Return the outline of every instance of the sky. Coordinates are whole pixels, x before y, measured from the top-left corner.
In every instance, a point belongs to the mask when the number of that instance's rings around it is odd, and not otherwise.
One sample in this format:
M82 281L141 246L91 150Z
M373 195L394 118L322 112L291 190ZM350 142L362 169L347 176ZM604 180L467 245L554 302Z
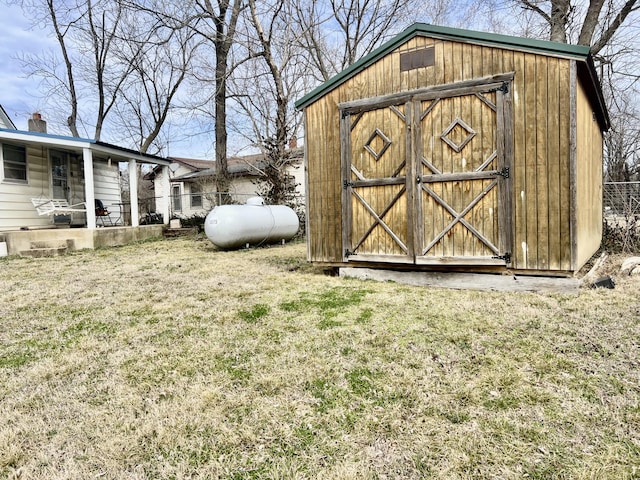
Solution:
M30 22L23 13L20 7L13 5L7 5L4 0L0 0L0 103L13 121L18 129L26 130L28 117L39 109L40 101L37 95L38 85L38 80L24 77L19 61L15 58L19 52L39 53L55 46L54 40L47 37L46 33L36 30L30 30Z
M31 28L32 22L23 12L19 6L7 4L7 0L0 0L0 104L19 130L28 130L28 118L35 112L41 113L44 120L47 120L47 113L44 107L45 102L40 99L38 78L26 78L17 56L22 53L40 54L48 51L59 52L58 43L45 31ZM197 137L177 140L170 146L165 154L182 157L201 158L209 159L213 157L211 142ZM50 127L50 133L57 133L63 135L69 135L68 131L52 132ZM175 134L174 139L180 137Z

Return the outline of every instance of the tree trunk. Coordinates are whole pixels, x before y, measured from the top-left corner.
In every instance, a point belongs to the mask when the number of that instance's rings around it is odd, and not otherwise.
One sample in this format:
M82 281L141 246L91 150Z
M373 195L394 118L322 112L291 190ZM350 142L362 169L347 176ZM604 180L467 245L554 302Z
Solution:
M228 51L221 45L216 51L216 89L214 97L215 107L215 137L216 177L216 187L218 192L227 194L229 190L229 177L227 155L227 137L226 114L226 106L227 90L226 86L227 64ZM229 203L225 196L222 203Z
M221 199L223 203L230 203L230 198L228 194L230 181L229 177L227 157L227 118L226 114L227 82L229 53L234 41L237 22L241 11L244 7L243 0L228 0L217 0L218 11L215 10L210 0L204 0L204 6L207 16L214 22L215 32L212 41L214 45L216 58L215 73L215 82L216 90L214 95L215 111L215 150L217 170L216 179L216 187L219 193L222 193ZM231 13L227 23L227 13L231 6Z
M550 40L556 42L567 43L567 37L566 33L569 13L570 9L570 0L553 0L551 3Z
M47 5L49 13L63 57L65 64L68 84L70 109L70 114L67 119L67 124L73 137L79 137L79 133L77 127L78 105L75 83L73 72L73 65L69 57L64 36L60 28L53 2L53 0L48 0Z
M598 24L598 19L605 0L591 0L585 18L579 37L578 44L590 46L593 38L594 31Z

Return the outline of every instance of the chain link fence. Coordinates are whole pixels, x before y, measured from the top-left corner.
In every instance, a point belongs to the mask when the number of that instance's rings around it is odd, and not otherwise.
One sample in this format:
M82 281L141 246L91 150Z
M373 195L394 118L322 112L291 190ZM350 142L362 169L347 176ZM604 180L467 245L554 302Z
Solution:
M640 215L640 182L605 182L603 192L604 209L605 217L621 217L636 216Z

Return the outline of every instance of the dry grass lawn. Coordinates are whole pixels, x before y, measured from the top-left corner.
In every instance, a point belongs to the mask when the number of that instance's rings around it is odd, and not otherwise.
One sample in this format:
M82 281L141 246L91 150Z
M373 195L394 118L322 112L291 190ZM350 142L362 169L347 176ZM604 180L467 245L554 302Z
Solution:
M119 248L78 252L56 259L3 258L0 266L0 477L35 479L485 479L640 479L640 279L619 279L615 290L586 290L576 295L505 293L442 290L330 277L305 262L305 244L220 253L206 240L180 239L155 241Z

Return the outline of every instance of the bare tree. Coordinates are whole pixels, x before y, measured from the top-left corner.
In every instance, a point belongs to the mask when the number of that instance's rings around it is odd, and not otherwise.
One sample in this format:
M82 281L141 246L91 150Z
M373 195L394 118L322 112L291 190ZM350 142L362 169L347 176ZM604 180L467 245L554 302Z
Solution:
M326 2L315 0L292 0L292 8L295 20L301 27L302 35L299 40L309 56L309 60L316 70L321 80L325 81L371 51L406 26L407 19L412 18L415 22L415 12L424 4L411 0L330 0Z
M293 13L293 19L299 26L301 34L298 40L301 47L307 54L307 62L310 75L314 83L322 82L327 80L338 71L329 52L330 48L327 36L323 33L324 25L332 17L323 7L324 4L315 0L292 0L291 5Z
M244 0L192 0L188 2L173 2L157 1L150 4L144 0L137 0L137 7L146 9L155 13L167 27L177 29L188 28L205 40L203 47L210 47L213 51L213 64L209 59L206 48L201 48L198 62L193 63L193 72L198 83L194 93L191 108L205 115L211 115L214 120L215 159L217 163L216 186L218 192L228 192L230 181L228 166L228 140L227 117L228 80L232 67L230 63L239 18L246 6ZM210 93L209 84L214 84L213 93ZM213 102L213 113L207 107ZM229 196L225 196L222 201L230 200Z
M192 59L198 50L198 43L194 39L194 33L189 29L169 29L158 23L156 18L143 11L133 10L124 18L122 32L130 39L141 38L146 39L140 52L140 46L127 41L120 44L116 57L126 64L131 57L132 70L122 91L109 122L113 135L142 152L161 153L167 145L168 141L162 133L167 123L174 124L169 117L172 113L180 109L178 98L188 78ZM153 194L144 180L145 166L137 164L138 183L138 199L141 204L150 205L154 203Z
M120 2L106 2L102 4L93 4L92 0L86 0L86 24L83 29L90 42L90 50L85 53L93 57L93 62L90 66L91 72L95 74L94 80L97 91L97 105L95 121L95 132L94 137L96 141L100 139L104 122L106 117L117 101L121 87L133 67L132 64L137 54L131 58L132 62L128 64L117 63L123 68L111 69L110 64L113 58L112 49L118 37L118 29L122 14L122 6Z
M301 72L297 68L306 64L303 60L297 40L299 33L295 25L290 22L291 14L291 3L277 0L273 2L261 2L259 10L255 0L249 0L249 17L245 34L244 44L247 49L246 58L251 61L244 65L245 79L235 79L236 91L234 99L246 118L250 119L254 141L263 153L264 161L252 167L257 169L265 185L263 190L271 203L290 203L292 197L295 193L295 186L290 180L288 168L292 163L292 158L287 150L292 136L295 139L300 117L292 108L292 101L299 92L296 88Z
M431 0L424 5L420 12L420 21L436 25L466 28L471 24L477 29L483 28L482 24L480 20L485 14L480 14L482 3L481 1L469 2L461 2L458 0Z
M228 78L231 70L230 61L230 56L234 42L239 17L245 7L244 0L218 0L215 5L209 0L194 0L193 5L194 10L192 16L186 18L188 25L205 38L214 50L213 81L215 88L212 97L214 105L215 131L215 158L217 166L216 185L218 192L228 192L230 181L227 158L228 158L227 102L228 92ZM201 81L210 81L210 75L206 71L207 63L205 62L199 72ZM230 200L226 198L222 201Z
M189 29L170 29L160 25L154 25L150 17L137 11L128 21L127 38L144 38L147 32L152 31L154 35L148 38L142 52L137 52L138 46L127 42L123 44L117 55L123 61L133 56L132 70L127 81L126 89L122 89L121 98L116 107L117 114L113 118L112 124L115 130L127 139L127 144L135 144L141 152L148 152L153 145L153 154L160 153L165 145L159 140L163 127L171 113L180 109L178 98L183 87L189 78L193 59L202 43L194 38L195 34ZM142 21L143 15L147 21Z
M37 55L30 54L19 56L23 66L29 75L41 78L43 87L46 91L44 97L57 104L57 111L63 111L67 113L66 124L74 137L79 137L77 126L78 116L78 96L74 74L72 53L68 44L73 42L72 24L82 16L75 7L58 6L55 0L25 0L17 3L26 11L30 11L35 26L51 27L59 45L64 67L61 73L60 68L60 60L54 55L47 54Z
M261 184L269 185L264 189L271 202L282 203L288 156L285 151L291 132L295 132L299 116L293 111L291 97L296 79L292 69L300 65L300 59L295 58L296 45L291 36L296 29L287 21L289 2L262 2L258 6L254 0L249 0L247 14L242 18L238 29L236 54L242 61L236 62L229 85L230 97L229 102L233 115L227 126L246 141L248 145L259 148L265 161L248 165L261 177Z
M34 22L50 27L54 31L62 56L62 64L44 56L25 56L22 61L31 74L37 74L45 78L48 88L44 95L67 105L65 123L73 136L80 136L79 122L86 130L89 125L93 126L92 138L100 140L105 120L116 103L144 43L145 38L125 39L120 30L124 6L121 1L97 0L85 0L68 7L66 2L54 0L24 0L20 5L34 14ZM138 48L124 61L116 58L115 52L119 43L132 40Z
M605 177L610 180L619 181L627 181L637 173L638 165L637 150L639 146L640 124L638 117L639 108L637 103L640 75L637 66L640 55L637 32L633 26L639 20L640 0L591 0L586 4L569 0L538 1L534 0L517 0L513 2L528 12L533 12L548 29L550 41L571 42L589 46L600 72L600 80L603 85L612 120L610 129L605 136Z
M582 3L570 0L515 0L514 3L526 10L533 12L539 16L547 26L549 31L549 40L564 43L570 42L590 46L594 55L598 54L611 40L616 33L632 13L639 9L639 0L610 1L598 0L590 0L586 10L580 10ZM577 38L571 39L571 32L577 32Z
M99 141L103 136L105 127L111 129L108 135L146 152L160 137L189 71L191 62L197 51L193 30L168 28L147 10L124 0L85 0L72 4L58 0L22 0L20 5L32 13L36 24L50 28L54 32L60 48L61 59L50 54L22 56L23 63L30 73L43 79L47 104L57 106L51 110L63 112L57 122L69 129L73 136L87 135ZM163 146L157 143L155 149L158 153Z
M78 99L76 91L72 65L66 44L65 37L67 29L63 30L59 24L57 14L54 7L54 0L47 0L47 8L57 40L60 46L61 51L66 69L67 77L67 81L66 85L68 90L69 98L70 115L68 116L67 123L71 132L74 137L80 136L77 129L78 105Z
M321 2L314 0L295 0L259 2L248 0L249 8L246 31L241 42L248 52L242 56L248 60L235 73L233 81L235 106L251 128L253 144L259 147L265 159L258 174L265 180L265 188L271 201L286 202L286 196L294 192L286 171L293 160L287 149L291 137L295 138L300 116L292 109L292 100L309 89L314 82L325 80L375 48L389 35L406 26L402 21L412 5L411 0L377 1L339 1ZM437 0L438 8L432 12L442 20L447 15L457 11L459 21L469 9L456 9L451 0ZM341 41L326 41L333 36Z
M604 144L605 150L605 180L615 182L628 182L637 179L640 174L640 115L637 104L625 95L619 92L617 97L610 100L611 127L605 138Z

